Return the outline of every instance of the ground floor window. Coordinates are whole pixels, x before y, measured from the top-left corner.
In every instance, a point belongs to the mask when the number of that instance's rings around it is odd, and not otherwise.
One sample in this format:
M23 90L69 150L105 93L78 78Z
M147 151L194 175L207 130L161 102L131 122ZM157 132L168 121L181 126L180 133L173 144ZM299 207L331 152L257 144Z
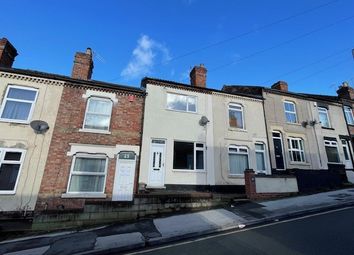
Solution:
M288 140L288 146L289 156L292 162L305 162L305 157L303 140L301 138L289 137Z
M174 141L174 148L173 167L174 169L187 170L204 170L205 147L203 143L188 142Z
M338 146L337 141L331 140L324 140L326 153L327 154L327 158L329 163L339 163L340 161L338 150Z
M78 155L74 156L72 164L71 171L68 188L68 193L87 193L85 192L104 193L105 179L107 170L108 160L106 156L102 155L98 156L88 155Z
M243 175L245 170L249 168L248 152L248 148L243 146L229 146L228 150L229 158L229 170L231 175Z
M265 147L264 143L256 143L255 145L256 163L257 167L257 171L264 171L266 170L265 161Z
M0 148L0 193L14 193L16 189L16 184L17 184L22 163L23 163L25 151L18 149Z

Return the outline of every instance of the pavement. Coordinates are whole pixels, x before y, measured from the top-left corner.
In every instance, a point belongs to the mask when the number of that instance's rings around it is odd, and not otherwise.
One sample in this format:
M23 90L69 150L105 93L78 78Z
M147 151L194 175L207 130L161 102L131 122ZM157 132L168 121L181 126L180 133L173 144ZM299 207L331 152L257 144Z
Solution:
M25 255L84 254L108 254L142 248L205 235L225 231L243 228L274 221L350 206L354 206L354 188L340 190L309 195L281 199L263 202L254 202L240 203L236 201L226 208L209 210L198 212L138 221L130 224L114 224L90 229L61 232L37 236L33 236L0 242L0 254L13 255L27 254Z

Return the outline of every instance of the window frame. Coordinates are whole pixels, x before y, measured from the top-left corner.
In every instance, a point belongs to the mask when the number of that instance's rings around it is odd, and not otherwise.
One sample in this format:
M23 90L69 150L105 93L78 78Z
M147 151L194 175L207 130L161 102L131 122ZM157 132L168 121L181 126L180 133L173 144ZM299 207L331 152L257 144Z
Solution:
M182 94L170 92L166 92L166 110L174 111L178 112L191 113L197 113L198 111L198 98L197 96ZM168 105L167 98L168 100L168 95L181 96L186 97L186 110L180 110L169 108ZM189 110L189 106L188 102L189 98L194 98L195 100L195 111L191 111Z
M173 150L172 169L174 171L193 172L206 172L206 146L205 142L198 142L179 140L174 140L173 143ZM186 143L193 143L193 168L195 169L182 169L174 168L174 150L175 142ZM203 169L197 169L196 166L196 161L197 151L203 151ZM203 146L204 147L199 147L195 146L198 144L202 144Z
M113 109L113 104L114 106L112 99L104 97L94 96L90 96L86 101L86 106L84 119L81 131L85 131L99 133L109 133L110 131L111 122ZM94 99L109 102L111 103L111 108L109 118L108 130L103 129L87 128L85 128L86 121L89 107L89 104L92 99ZM105 116L107 116L107 114L101 114L93 113L95 114Z
M292 163L297 163L295 164L302 163L306 163L306 155L305 150L304 141L302 138L296 137L289 137L287 138L288 146L288 151L291 164ZM293 150L295 152L299 152L300 157L301 161L295 161L292 154ZM293 148L292 143L292 141L296 141L298 143L299 149L295 148ZM301 148L302 146L302 150Z
M263 142L255 142L255 150L256 166L256 170L257 172L261 172L265 173L267 169L266 162L266 144ZM257 153L261 153L263 154L264 170L261 170L257 169ZM256 149L256 145L263 145L263 150L260 150Z
M353 110L350 106L346 106L345 104L344 109L344 113L346 121L348 125L354 125L354 121ZM348 114L350 114L351 120L351 121L348 120L347 115Z
M229 176L234 176L238 177L240 176L244 176L244 173L240 174L235 174L231 173L230 160L229 156L231 155L229 154L243 155L247 155L247 158L248 168L250 168L250 164L249 149L247 146L241 145L229 145L228 148L228 161L229 167L228 165ZM237 149L237 152L230 152L230 148ZM247 153L243 152L240 152L240 149L246 149L247 151Z
M341 144L343 149L344 157L344 161L351 161L350 150L350 149L349 145L348 140L344 139L339 139L341 140ZM348 160L347 158L348 156Z
M286 100L284 101L283 102L284 111L285 115L286 123L295 124L293 123L298 123L298 119L297 114L296 104L295 103L291 101ZM292 114L296 115L295 116L295 122L292 122L288 121L287 115L286 115L287 113ZM292 111L287 111L285 105L288 104L292 104L294 107L294 112Z
M324 107L318 107L319 120L320 118L320 114L321 112L326 114L328 125L329 126L324 126L322 122L321 123L321 127L327 128L331 128L331 122L329 116L328 109Z
M341 164L341 158L340 158L338 142L337 141L324 139L324 142L325 150L327 158L327 162L330 164ZM338 161L337 162L329 161L327 153L326 147L329 147L336 148L338 159Z
M20 165L14 188L13 190L1 190L0 188L0 195L4 194L7 195L12 195L16 194L16 192L18 184L22 170L24 163L25 156L26 152L27 151L23 149L11 148L0 148L0 168L3 163L10 164L20 164ZM6 152L20 152L21 154L21 158L19 161L9 160L4 160L4 159Z
M246 130L245 124L245 120L244 107L242 104L232 102L228 104L228 112L227 110L228 116L228 127L232 129L245 130ZM233 111L237 111L241 112L242 118L242 128L236 127L232 127L230 124L230 110ZM242 108L240 110L232 108L230 108L230 106L234 106Z
M72 195L92 195L93 197L96 195L101 195L105 194L107 176L109 159L107 155L103 154L90 154L80 153L73 156L70 171L69 177L67 185L66 193ZM84 192L74 191L69 191L72 177L74 175L83 175L104 176L103 191L101 192L92 191L88 192L88 191ZM74 169L75 163L77 158L94 159L105 159L106 163L105 164L105 170L103 173L85 172L75 173Z
M35 88L18 85L8 85L6 89L5 95L4 95L0 110L0 121L7 122L17 123L28 124L32 118L32 117L34 110L35 104L37 101L39 90ZM7 101L13 101L17 102L30 103L31 107L26 120L11 119L7 118L2 118L3 112L5 108ZM8 95L10 91L11 88L25 90L33 91L36 93L33 101L28 100L16 99L8 99Z

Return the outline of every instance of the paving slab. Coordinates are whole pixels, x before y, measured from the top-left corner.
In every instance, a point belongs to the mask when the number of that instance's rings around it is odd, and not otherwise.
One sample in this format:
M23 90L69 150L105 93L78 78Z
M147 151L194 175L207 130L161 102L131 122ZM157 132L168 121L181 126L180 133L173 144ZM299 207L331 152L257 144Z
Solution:
M150 244L155 244L178 240L182 238L186 238L229 229L230 228L236 228L239 224L243 225L246 221L245 219L227 210L223 209L215 209L206 211L193 213L174 216L163 218L156 219L153 221L157 229L161 233L161 237L152 238L146 241Z
M40 247L31 249L29 249L13 252L3 254L5 255L42 255L51 247L49 246L44 246Z

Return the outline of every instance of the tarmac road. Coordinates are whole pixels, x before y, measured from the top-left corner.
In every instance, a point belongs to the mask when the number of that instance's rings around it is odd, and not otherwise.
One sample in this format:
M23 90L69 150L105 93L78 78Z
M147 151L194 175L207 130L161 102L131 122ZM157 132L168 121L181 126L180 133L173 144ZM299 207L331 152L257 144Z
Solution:
M150 254L157 255L161 254L176 255L190 255L242 254L242 255L255 254L288 255L313 254L327 255L354 254L354 208L352 207L290 220L281 222L278 222L243 230L236 232L226 233L160 247L154 247L149 250L140 251L126 254Z

